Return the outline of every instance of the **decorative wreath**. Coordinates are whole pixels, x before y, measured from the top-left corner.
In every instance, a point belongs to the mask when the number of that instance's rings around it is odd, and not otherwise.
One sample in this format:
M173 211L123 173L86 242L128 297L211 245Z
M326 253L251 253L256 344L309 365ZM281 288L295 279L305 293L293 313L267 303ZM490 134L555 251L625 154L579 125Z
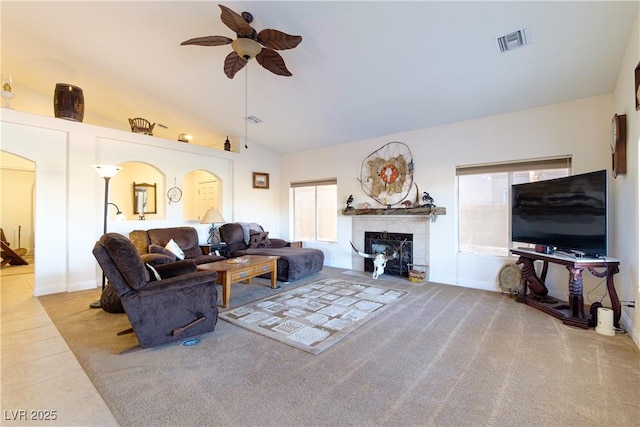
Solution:
M400 142L390 142L374 152L364 159L362 164L360 181L363 191L368 195L380 203L389 206L402 202L407 196L413 184L413 160L411 152L407 146Z

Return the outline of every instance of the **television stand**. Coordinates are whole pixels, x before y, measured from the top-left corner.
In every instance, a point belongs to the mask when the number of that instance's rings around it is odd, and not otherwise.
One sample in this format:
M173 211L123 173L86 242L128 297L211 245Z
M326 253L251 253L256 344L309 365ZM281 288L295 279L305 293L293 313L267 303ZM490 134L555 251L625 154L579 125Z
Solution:
M611 258L588 258L562 254L544 254L526 249L510 249L511 253L520 256L516 264L522 264L522 289L516 301L529 305L561 320L565 324L586 329L594 325L590 325L590 315L586 315L584 311L582 271L586 268L594 277L606 278L607 289L611 302L614 315L614 326L620 328L621 306L615 289L613 276L619 272L619 261ZM549 263L564 265L569 272L569 302L564 302L548 296L548 291L544 283L546 278ZM539 278L534 267L534 261L543 261L543 267Z

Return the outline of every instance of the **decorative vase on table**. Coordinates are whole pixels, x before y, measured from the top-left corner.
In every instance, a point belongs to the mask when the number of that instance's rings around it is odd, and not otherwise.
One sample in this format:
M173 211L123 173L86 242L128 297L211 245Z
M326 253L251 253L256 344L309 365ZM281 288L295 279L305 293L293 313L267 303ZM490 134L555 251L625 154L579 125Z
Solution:
M55 117L75 121L82 122L84 114L84 101L83 92L81 88L69 84L61 83L57 83L55 88L54 99L54 111Z

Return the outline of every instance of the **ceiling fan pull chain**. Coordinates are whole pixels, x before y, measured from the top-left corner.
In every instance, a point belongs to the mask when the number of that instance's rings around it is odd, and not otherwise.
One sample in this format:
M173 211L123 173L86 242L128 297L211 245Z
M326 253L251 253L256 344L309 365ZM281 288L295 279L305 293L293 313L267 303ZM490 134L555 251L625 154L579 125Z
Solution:
M248 149L248 125L247 127L248 119L248 68L250 67L245 67L245 111L244 118L245 124L244 122L245 130L245 149Z

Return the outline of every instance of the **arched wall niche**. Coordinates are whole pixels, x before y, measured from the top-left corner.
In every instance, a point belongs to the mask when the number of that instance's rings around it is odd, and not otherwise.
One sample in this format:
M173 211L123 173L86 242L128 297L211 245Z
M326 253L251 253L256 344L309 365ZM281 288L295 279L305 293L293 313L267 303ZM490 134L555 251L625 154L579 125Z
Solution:
M35 233L34 229L35 223L35 161L3 150L0 153L0 215L1 221L0 226L11 248L23 248L27 250L26 259L32 259L34 252Z
M156 184L155 200L156 213L145 213L144 218L150 220L165 219L166 215L165 203L166 201L165 195L167 186L165 174L154 166L148 163L133 161L119 163L118 166L123 168L110 180L109 187L109 202L116 204L125 216L127 220L138 220L140 217L138 213L134 213L134 191L133 184ZM110 221L114 220L117 212L115 208L109 207L107 216Z
M183 213L185 220L195 220L200 221L204 216L208 209L214 207L223 213L223 180L213 172L201 169L197 169L189 172L183 176Z

